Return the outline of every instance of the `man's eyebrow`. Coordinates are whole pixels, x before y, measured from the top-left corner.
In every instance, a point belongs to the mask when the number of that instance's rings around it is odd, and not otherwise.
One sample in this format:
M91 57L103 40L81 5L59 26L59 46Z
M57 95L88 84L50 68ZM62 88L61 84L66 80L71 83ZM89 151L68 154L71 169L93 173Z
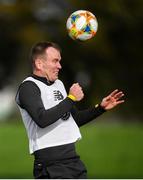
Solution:
M56 58L53 58L53 61L61 61L61 57L60 59Z

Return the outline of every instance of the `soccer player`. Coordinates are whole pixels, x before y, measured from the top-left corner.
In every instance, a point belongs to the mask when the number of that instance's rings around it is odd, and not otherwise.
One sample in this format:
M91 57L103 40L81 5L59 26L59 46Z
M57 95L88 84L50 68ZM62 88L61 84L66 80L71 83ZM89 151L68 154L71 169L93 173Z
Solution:
M20 110L24 124L26 128L29 140L29 146L30 154L34 154L34 168L33 172L36 179L40 178L63 179L87 179L87 171L85 166L76 152L75 147L75 142L82 138L81 137L79 127L89 122L105 112L124 102L121 98L124 96L123 91L115 90L101 101L99 105L94 106L80 112L76 107L76 103L82 100L84 96L82 88L78 83L74 83L70 88L67 95L64 85L61 80L58 79L58 75L61 68L61 52L59 46L52 42L39 42L33 46L30 57L32 65L33 73L21 83L18 89L16 97L16 101Z

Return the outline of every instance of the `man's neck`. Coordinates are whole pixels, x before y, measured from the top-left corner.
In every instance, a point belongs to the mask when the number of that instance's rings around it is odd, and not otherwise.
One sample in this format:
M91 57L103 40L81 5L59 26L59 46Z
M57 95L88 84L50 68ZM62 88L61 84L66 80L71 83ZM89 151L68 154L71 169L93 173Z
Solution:
M48 81L46 77L42 76L40 76L36 74L33 73L31 76L36 79L46 84L47 85L51 85L55 82Z
M49 80L46 75L39 71L35 71L37 70L33 71L33 74L39 77L46 78L48 82Z

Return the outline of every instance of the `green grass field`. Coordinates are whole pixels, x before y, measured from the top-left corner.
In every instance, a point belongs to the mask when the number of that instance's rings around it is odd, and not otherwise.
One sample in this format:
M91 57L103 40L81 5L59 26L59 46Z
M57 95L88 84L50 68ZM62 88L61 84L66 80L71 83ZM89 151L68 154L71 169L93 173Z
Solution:
M80 129L84 138L77 144L77 150L85 164L88 170L88 178L143 178L143 125L136 125L134 124L130 125L126 124L118 125L103 125L98 123L96 124L91 124ZM0 178L15 178L13 179L22 178L32 178L33 158L28 151L28 142L27 138L23 124L1 123L0 126Z

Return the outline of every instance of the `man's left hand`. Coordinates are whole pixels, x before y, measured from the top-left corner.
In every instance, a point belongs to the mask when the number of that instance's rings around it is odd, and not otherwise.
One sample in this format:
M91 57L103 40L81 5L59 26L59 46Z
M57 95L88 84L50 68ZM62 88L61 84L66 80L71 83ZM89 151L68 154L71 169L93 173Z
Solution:
M109 110L113 108L119 104L123 103L125 101L121 99L124 95L124 93L123 92L118 90L117 88L116 90L115 90L110 94L106 97L104 98L103 99L100 105L101 105L101 108L102 106L105 110Z

